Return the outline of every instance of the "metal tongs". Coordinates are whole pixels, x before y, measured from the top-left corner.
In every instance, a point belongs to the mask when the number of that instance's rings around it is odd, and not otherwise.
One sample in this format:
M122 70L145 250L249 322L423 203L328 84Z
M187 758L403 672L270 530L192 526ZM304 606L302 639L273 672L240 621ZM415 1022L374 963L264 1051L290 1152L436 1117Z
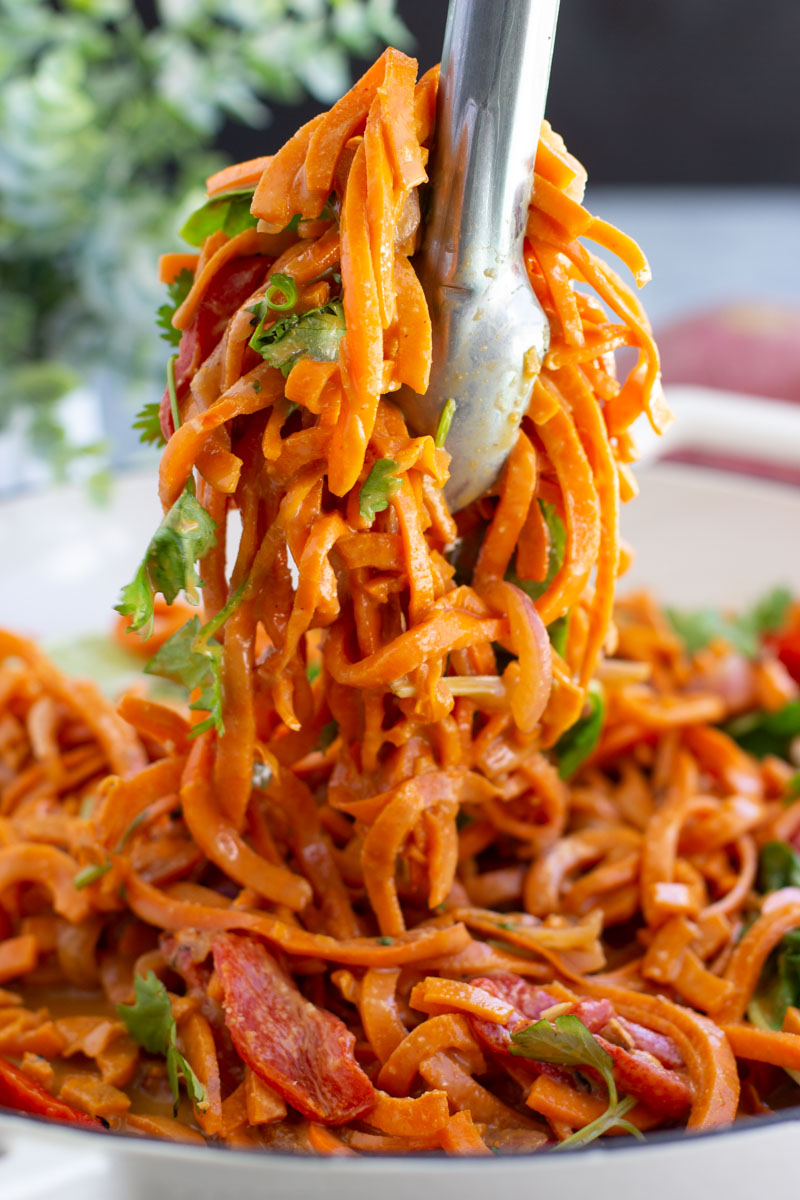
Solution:
M427 298L433 322L433 358L430 384L424 397L403 388L398 400L413 430L432 434L448 399L457 405L446 443L452 459L446 495L452 510L463 507L495 483L513 443L549 340L548 322L528 282L523 261L523 240L533 180L534 164L549 75L559 0L450 0L442 63L435 138L422 243L414 262Z

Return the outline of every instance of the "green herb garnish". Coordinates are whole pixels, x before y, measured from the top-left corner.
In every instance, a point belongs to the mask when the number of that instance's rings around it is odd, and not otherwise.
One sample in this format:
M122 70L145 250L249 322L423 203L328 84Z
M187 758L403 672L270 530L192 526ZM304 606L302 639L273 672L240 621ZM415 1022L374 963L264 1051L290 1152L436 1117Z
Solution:
M133 429L138 430L140 443L149 444L160 446L167 444L162 432L160 420L160 401L146 402L133 422Z
M394 473L398 468L397 462L389 458L375 461L361 489L359 499L359 511L362 518L370 523L374 521L375 515L388 507L389 499L402 487L402 480Z
M543 1019L512 1035L511 1053L532 1060L570 1068L591 1067L601 1075L608 1089L608 1107L602 1115L560 1143L555 1149L585 1145L614 1128L621 1128L643 1141L640 1131L623 1118L637 1103L634 1097L619 1098L613 1073L613 1058L598 1042L579 1018L569 1013L556 1018L554 1024Z
M248 344L263 357L265 361L280 369L286 378L295 362L302 358L309 358L315 361L336 361L339 353L339 344L346 330L343 305L337 300L304 313L291 315L264 328L265 319L271 310L263 299L251 310L259 322Z
M549 538L547 571L544 580L540 581L522 579L517 576L515 568L511 568L506 572L505 579L521 589L534 601L544 594L550 586L563 565L566 548L566 530L563 522L553 506L542 500L538 500L548 530Z
M790 702L776 712L755 711L743 714L730 720L723 725L723 729L748 753L760 759L768 755L775 755L785 760L789 758L790 746L794 739L800 735L800 701L796 700Z
M194 281L194 274L184 267L178 274L174 280L167 284L168 301L158 308L156 316L156 324L160 331L160 336L172 346L176 346L180 343L182 331L174 328L172 321L176 312L188 295Z
M564 732L555 744L554 751L558 761L559 776L565 780L571 778L596 747L601 734L605 710L603 695L596 684L591 683L587 692L586 701L590 709L576 721L574 725Z
M787 887L800 887L800 857L791 845L782 841L774 840L766 843L762 846L759 857L758 882L758 890L762 893L767 893Z
M202 627L197 616L193 617L164 643L144 668L146 673L168 679L185 687L189 690L201 689L201 695L189 705L192 710L208 712L207 718L192 728L189 737L195 737L213 727L221 737L225 731L222 710L222 688L221 671L223 647L214 636L242 600L246 584L246 580L232 596L217 616Z
M547 626L547 632L553 649L563 658L566 652L569 629L569 612L568 612L557 618Z
M179 1075L182 1074L190 1099L198 1110L205 1111L207 1104L205 1090L197 1076L177 1047L177 1028L166 987L151 969L145 977L137 975L134 980L135 1001L133 1005L117 1004L117 1012L132 1037L150 1053L164 1055L166 1059L167 1074L173 1097L173 1113L177 1114L179 1095Z
M231 238L251 227L256 227L258 219L250 213L250 207L254 193L254 188L241 188L222 193L209 199L187 219L180 231L180 237L190 245L200 248L210 235L220 230Z
M782 628L793 596L787 588L777 586L750 609L734 617L710 606L689 611L681 611L669 608L665 610L668 619L674 630L683 641L688 654L694 655L715 639L724 640L734 649L749 658L757 656L762 636Z
M436 448L443 448L445 444L452 422L456 409L456 403L454 399L450 398L446 402L441 412L434 439Z
M109 859L103 863L94 864L90 864L81 869L75 876L73 880L73 885L77 890L81 890L100 879L110 871L112 864Z
M171 604L180 591L184 591L190 603L197 604L202 583L195 568L196 561L204 556L216 543L216 524L189 490L185 490L166 515L150 541L143 559L132 581L124 587L115 610L132 619L128 630L143 631L145 637L151 636L154 620L154 600L157 592L162 592L167 603Z

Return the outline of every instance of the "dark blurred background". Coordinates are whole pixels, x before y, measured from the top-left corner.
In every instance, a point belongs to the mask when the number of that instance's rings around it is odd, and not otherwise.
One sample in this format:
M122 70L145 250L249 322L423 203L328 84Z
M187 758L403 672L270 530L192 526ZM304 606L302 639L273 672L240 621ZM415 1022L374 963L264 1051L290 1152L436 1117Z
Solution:
M593 182L647 184L800 183L800 0L598 0L561 0L547 108L548 119L565 137L572 152L583 161ZM447 0L398 0L397 9L416 41L414 52L423 71L440 59L446 18ZM265 137L270 146L279 143L320 107L312 102L279 110ZM253 133L228 123L222 142L236 158L252 153Z

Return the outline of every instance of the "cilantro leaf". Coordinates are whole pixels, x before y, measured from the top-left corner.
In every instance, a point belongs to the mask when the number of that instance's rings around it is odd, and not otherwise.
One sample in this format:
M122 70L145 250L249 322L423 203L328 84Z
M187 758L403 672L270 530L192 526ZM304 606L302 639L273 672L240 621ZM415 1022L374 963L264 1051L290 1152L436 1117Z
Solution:
M166 445L161 428L160 419L160 403L155 401L146 403L137 415L132 427L139 431L139 441L145 444Z
M231 238L248 228L256 226L258 219L250 213L250 207L254 193L254 188L240 188L225 192L211 198L190 216L181 228L179 236L190 245L200 248L210 235L220 230Z
M177 1033L173 1023L170 1042L166 1054L166 1061L167 1073L173 1096L175 1114L177 1113L179 1090L179 1074L182 1074L189 1098L198 1110L203 1111L208 1107L205 1090L196 1074L177 1047L176 1040Z
M337 361L339 350L339 344L346 331L343 305L338 300L300 314L292 314L264 329L264 322L270 310L265 298L252 309L259 322L248 344L273 366L279 368L285 378L298 358L309 358L315 361Z
M605 704L602 694L595 684L590 684L586 698L590 711L578 719L575 724L564 732L555 744L554 751L558 760L558 772L561 779L566 780L571 778L596 747L602 730L605 711Z
M179 1050L177 1044L177 1029L166 987L150 969L146 977L137 975L134 980L135 1003L131 1005L118 1004L116 1010L132 1037L150 1053L165 1056L167 1073L173 1097L174 1111L177 1112L179 1093L179 1075L183 1075L189 1097L198 1109L203 1110L207 1105L205 1091L197 1076Z
M189 269L183 268L172 282L167 285L168 301L158 308L156 316L156 325L161 331L160 336L171 345L176 346L180 343L182 332L172 326L172 320L175 313L186 298L194 281L194 275Z
M245 586L244 582L213 620L202 626L198 617L194 616L172 635L159 649L144 668L146 673L168 679L185 687L190 691L200 688L200 695L189 705L192 710L208 712L206 719L193 727L189 736L195 737L213 727L221 737L225 731L222 710L223 699L221 673L223 647L213 636L242 600Z
M563 565L566 548L566 529L554 506L540 499L539 504L548 530L549 538L547 572L544 580L539 581L520 579L516 573L515 568L511 568L506 572L505 579L521 589L534 601L544 594L550 586Z
M361 489L359 499L359 511L362 518L371 523L377 513L387 509L390 498L402 487L402 480L394 473L399 467L395 460L386 458L375 461Z
M567 1067L589 1066L594 1068L605 1081L610 1095L616 1096L616 1086L613 1075L613 1058L597 1041L582 1021L572 1013L558 1016L554 1023L542 1019L512 1035L511 1054L545 1063Z
M750 609L734 617L712 607L705 607L690 611L681 611L669 608L665 610L668 619L674 630L683 641L688 654L694 655L715 639L724 640L735 650L749 658L755 657L758 652L761 638L767 634L779 630L784 623L792 600L791 592L786 587L776 587Z
M786 887L800 887L800 857L791 845L783 841L774 840L766 843L762 846L759 857L758 890L764 894Z
M117 1004L117 1012L132 1037L149 1052L155 1054L166 1054L174 1021L171 1005L166 988L151 969L144 978L137 974L134 980L135 1003L131 1005Z
M572 1013L556 1017L555 1023L542 1019L511 1035L511 1053L532 1060L570 1068L591 1067L603 1078L608 1091L608 1107L601 1116L559 1144L557 1149L589 1143L614 1127L620 1127L640 1138L640 1132L622 1118L637 1103L634 1097L619 1098L613 1073L613 1059L594 1037L582 1021Z
M188 600L195 604L199 602L198 588L203 585L195 568L195 561L204 556L216 543L216 524L191 493L185 490L166 515L150 541L142 561L132 581L123 588L116 610L131 619L130 629L136 631L145 629L145 636L151 636L154 618L154 600L156 592L162 592L168 604L172 603L180 591L184 591Z
M800 735L800 699L788 703L777 712L766 712L759 710L738 716L725 723L722 727L745 751L760 759L768 755L773 755L788 760L792 741Z

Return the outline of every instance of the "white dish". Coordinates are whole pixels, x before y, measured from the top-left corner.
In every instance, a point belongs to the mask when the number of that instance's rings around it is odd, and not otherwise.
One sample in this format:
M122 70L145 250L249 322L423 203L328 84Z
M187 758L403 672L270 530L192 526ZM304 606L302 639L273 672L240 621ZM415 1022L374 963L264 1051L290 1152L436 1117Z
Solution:
M531 1195L538 1200L572 1200L585 1194L624 1200L646 1194L649 1200L703 1200L711 1186L728 1200L750 1200L754 1192L783 1191L794 1181L798 1128L791 1113L788 1118L758 1121L706 1136L656 1135L643 1146L619 1143L572 1154L486 1160L430 1159L310 1159L186 1147L86 1133L0 1114L0 1193L5 1200L93 1200L140 1200L145 1197L204 1200L235 1193L237 1200L319 1200L320 1195L336 1200L407 1200L422 1189L443 1187L465 1200ZM638 550L627 586L648 586L671 605L737 605L749 602L777 582L800 589L800 491L704 469L664 464L640 468L641 496L624 513L623 534ZM129 578L159 517L153 473L122 478L109 509L94 510L79 489L62 489L0 505L0 561L4 562L0 622L49 640L107 629L120 584ZM800 462L800 412L789 407L676 389L670 398L682 413L678 431L665 444L750 453L767 461Z

